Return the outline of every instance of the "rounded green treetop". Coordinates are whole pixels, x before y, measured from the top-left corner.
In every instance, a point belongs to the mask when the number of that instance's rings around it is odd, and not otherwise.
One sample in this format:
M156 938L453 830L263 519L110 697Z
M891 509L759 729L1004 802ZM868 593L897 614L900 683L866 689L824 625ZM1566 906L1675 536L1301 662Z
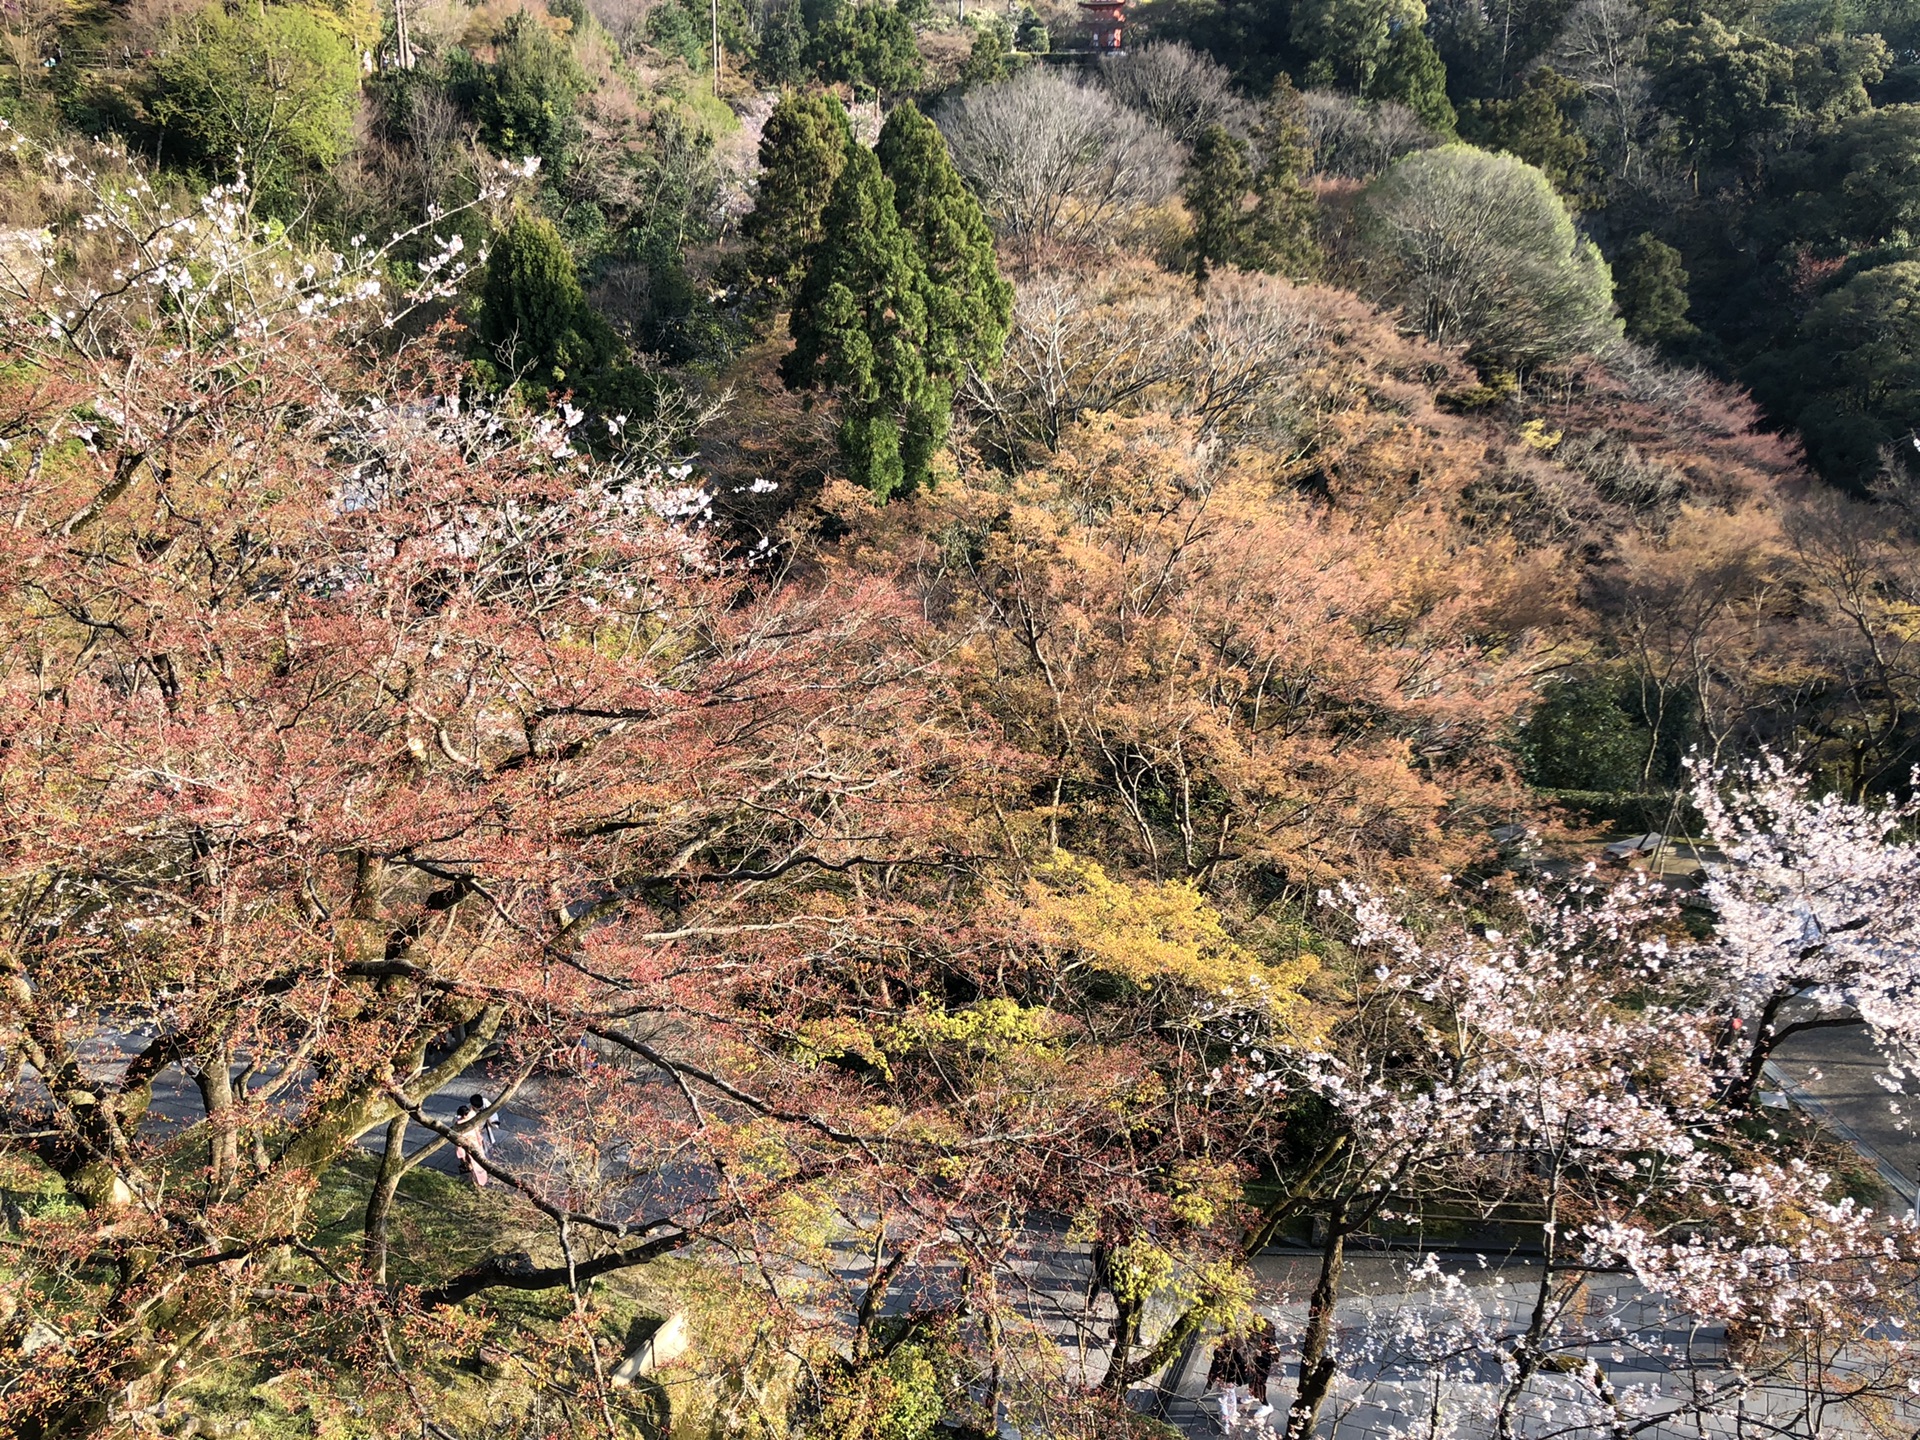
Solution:
M561 383L609 358L613 343L604 321L588 306L567 243L550 220L525 214L517 216L491 250L481 286L478 332L501 366L536 388Z
M1620 333L1613 315L1611 275L1596 246L1579 232L1566 205L1541 170L1512 156L1455 144L1406 155L1368 188L1358 209L1359 234L1384 284L1382 298L1401 306L1411 324L1436 343L1462 343L1481 365L1508 370L1557 361L1601 347Z

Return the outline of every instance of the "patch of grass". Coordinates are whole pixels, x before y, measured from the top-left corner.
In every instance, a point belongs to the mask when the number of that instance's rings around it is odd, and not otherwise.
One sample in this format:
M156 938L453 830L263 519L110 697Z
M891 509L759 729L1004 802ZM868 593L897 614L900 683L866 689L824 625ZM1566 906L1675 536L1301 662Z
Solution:
M16 1211L27 1219L72 1218L82 1213L83 1207L70 1195L65 1182L56 1172L32 1155L19 1152L0 1152L0 1209L8 1216L0 1224L10 1224L11 1212Z
M683 1361L614 1394L615 1418L623 1433L652 1440L671 1434L674 1440L779 1440L796 1368L762 1298L730 1266L683 1253L595 1281L587 1300L606 1366L675 1311L686 1314L692 1346ZM557 1288L543 1291L495 1290L391 1332L405 1377L431 1405L434 1423L455 1436L500 1437L566 1435L581 1427L603 1433L588 1360L568 1294ZM350 1309L257 1327L274 1349L242 1350L185 1378L170 1400L170 1413L195 1417L203 1434L374 1440L419 1428L404 1386L376 1342L376 1329ZM548 1222L508 1190L475 1190L463 1181L421 1166L404 1177L390 1220L389 1281L427 1287L492 1255L522 1251L538 1266L561 1259ZM357 1257L364 1208L377 1168L377 1157L359 1153L325 1172L312 1199L313 1247L341 1276ZM319 1284L329 1278L321 1265L297 1259L288 1266L287 1283Z

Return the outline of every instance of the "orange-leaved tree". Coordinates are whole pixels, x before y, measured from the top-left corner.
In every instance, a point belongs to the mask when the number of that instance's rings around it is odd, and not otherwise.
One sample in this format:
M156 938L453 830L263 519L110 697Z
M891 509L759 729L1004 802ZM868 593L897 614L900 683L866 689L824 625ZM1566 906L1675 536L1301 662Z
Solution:
M1433 881L1484 843L1468 797L1501 774L1500 729L1521 705L1526 633L1512 628L1511 583L1498 575L1499 554L1461 546L1428 516L1380 521L1315 502L1270 479L1272 467L1198 438L1193 421L1105 416L1071 430L1052 464L1001 483L981 476L927 499L909 523L867 514L870 554L912 556L929 610L956 644L951 667L970 704L1031 760L1046 845L1120 860L1152 879L1197 878L1218 895L1240 895L1258 908L1310 900L1321 885L1362 872Z
M622 1400L594 1282L688 1246L763 1288L766 1343L823 1364L832 1396L911 1335L954 1351L998 1383L1025 1356L1043 1400L1060 1356L1017 1302L1034 1249L1072 1224L1201 1257L1232 1229L1237 1158L1262 1135L1198 1087L1223 1014L1293 998L1225 995L1175 926L1155 964L1114 967L1083 935L1038 924L1007 869L1006 797L1030 786L1028 759L969 717L930 633L889 572L769 571L734 559L704 531L708 500L687 472L583 428L572 409L541 417L476 408L431 340L394 344L378 256L303 256L249 220L243 192L223 192L194 215L157 214L151 192L99 183L77 241L58 238L0 305L0 903L0 1038L14 1064L0 1096L8 1184L42 1197L14 1220L1 1324L18 1363L0 1401L0 1425L29 1437L132 1430L234 1367L294 1368L396 1429L440 1425L423 1396L483 1334L517 1335L484 1301L504 1289L555 1293L574 1422L610 1429ZM397 1217L406 1172L443 1144L458 1146L527 1239L449 1258ZM518 1094L538 1123L492 1153L429 1102L481 1064L491 1106Z

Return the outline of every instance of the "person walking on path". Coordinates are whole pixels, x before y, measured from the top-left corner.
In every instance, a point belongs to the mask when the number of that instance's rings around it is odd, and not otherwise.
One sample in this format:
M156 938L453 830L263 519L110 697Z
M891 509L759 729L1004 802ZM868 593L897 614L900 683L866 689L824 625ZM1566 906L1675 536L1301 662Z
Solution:
M477 1093L470 1097L469 1106L475 1116L485 1116L480 1133L486 1150L490 1150L497 1141L500 1121L498 1112L488 1113L488 1103L484 1095Z
M467 1105L462 1105L455 1113L453 1124L456 1159L463 1174L475 1188L484 1188L489 1182L490 1176L479 1162L486 1154L486 1144L483 1132L475 1123L476 1113Z
M1238 1385L1226 1384L1221 1389L1216 1398L1220 1419L1220 1428L1223 1435L1231 1435L1238 1424L1241 1401Z
M1278 1342L1272 1322L1263 1316L1256 1316L1241 1333L1225 1336L1215 1350L1208 1376L1208 1387L1219 1386L1218 1402L1222 1433L1230 1435L1240 1432L1258 1434L1274 1412L1266 1397L1269 1378L1278 1359Z

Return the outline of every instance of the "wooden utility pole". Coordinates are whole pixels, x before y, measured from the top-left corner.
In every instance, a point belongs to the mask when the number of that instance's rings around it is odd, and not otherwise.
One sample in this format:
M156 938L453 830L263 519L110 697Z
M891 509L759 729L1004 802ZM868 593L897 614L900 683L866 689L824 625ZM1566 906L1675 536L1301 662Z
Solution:
M712 31L712 46L713 66L712 93L717 98L719 93L720 77L722 62L722 51L718 28L718 14L717 10L718 0L710 0L710 8Z

